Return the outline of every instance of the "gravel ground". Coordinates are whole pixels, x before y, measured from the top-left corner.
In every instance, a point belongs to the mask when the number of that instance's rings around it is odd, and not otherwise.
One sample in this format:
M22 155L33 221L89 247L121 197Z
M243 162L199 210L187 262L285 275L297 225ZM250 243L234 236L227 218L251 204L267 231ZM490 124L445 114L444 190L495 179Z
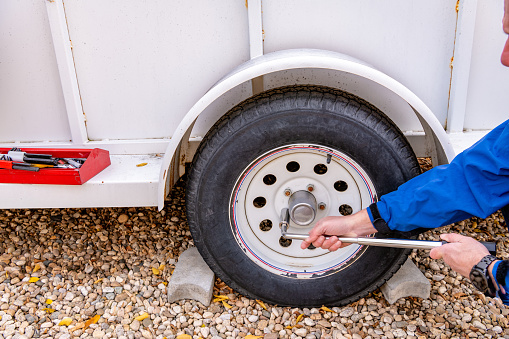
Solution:
M27 210L0 210L0 338L161 338L184 339L206 337L217 339L263 335L267 338L338 338L486 338L509 337L508 310L499 300L483 297L468 281L449 269L442 261L430 260L427 251L414 251L411 257L432 284L431 298L427 300L408 297L390 306L379 291L347 306L315 309L279 307L248 299L234 292L221 281L216 281L214 294L226 295L228 300L213 302L208 308L195 301L167 302L166 287L179 254L193 244L185 217L183 184L179 183L172 192L163 211L151 208L59 209ZM497 212L485 220L473 219L430 232L420 237L437 240L439 232L454 231L484 240L497 240L500 256L508 258L505 221Z

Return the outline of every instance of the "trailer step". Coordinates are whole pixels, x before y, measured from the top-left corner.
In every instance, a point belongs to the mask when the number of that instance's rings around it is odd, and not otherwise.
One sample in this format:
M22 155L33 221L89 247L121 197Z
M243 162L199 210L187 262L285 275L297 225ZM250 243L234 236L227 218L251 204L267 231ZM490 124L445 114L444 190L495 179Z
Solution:
M0 182L0 208L4 209L15 208L47 208L126 207L157 206L157 191L162 157L149 155L110 155L111 165L82 185L4 184Z

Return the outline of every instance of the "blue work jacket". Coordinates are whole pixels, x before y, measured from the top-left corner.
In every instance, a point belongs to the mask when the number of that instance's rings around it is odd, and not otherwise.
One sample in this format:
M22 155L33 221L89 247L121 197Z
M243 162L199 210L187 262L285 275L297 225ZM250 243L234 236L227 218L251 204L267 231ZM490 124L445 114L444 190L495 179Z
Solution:
M474 216L484 218L509 204L509 119L496 128L475 144L456 156L450 164L436 167L414 178L401 186L395 191L382 196L377 205L380 215L385 221L391 230L407 232L418 228L434 228L460 221ZM509 293L500 297L505 303L509 302ZM368 213L373 223L373 217L368 208ZM505 281L509 284L509 276Z

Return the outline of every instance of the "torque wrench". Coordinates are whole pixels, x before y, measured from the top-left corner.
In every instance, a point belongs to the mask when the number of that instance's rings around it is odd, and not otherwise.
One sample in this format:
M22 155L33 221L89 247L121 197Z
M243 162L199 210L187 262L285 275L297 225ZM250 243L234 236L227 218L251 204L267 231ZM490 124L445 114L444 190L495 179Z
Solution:
M431 241L423 240L401 239L358 237L337 237L341 242L354 244L387 247L399 248L422 249L430 250L448 243L445 241ZM289 225L289 212L287 208L282 208L280 225L282 237L286 239L303 240L307 239L309 235L307 234L300 234L287 232ZM492 255L496 254L496 242L481 242L488 250Z

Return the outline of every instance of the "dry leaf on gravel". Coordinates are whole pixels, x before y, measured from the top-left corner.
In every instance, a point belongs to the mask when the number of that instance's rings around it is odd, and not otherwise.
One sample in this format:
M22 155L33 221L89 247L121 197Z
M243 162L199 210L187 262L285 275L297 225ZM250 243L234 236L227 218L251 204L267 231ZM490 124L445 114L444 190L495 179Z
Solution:
M136 317L135 320L142 321L150 316L146 312Z
M72 319L68 317L65 318L64 318L59 322L58 326L68 326L72 323Z
M98 322L101 316L97 314L98 315L96 315L85 322L84 328L86 329L87 328L92 324L94 324Z
M332 313L335 312L325 306L323 306L319 309L327 312L330 312Z
M225 300L222 300L222 303L225 308L230 309L234 306L229 305Z
M213 302L220 302L226 300L230 299L229 298L228 296L222 295L214 295L215 299L214 297Z
M263 309L267 310L267 308L265 304L260 300L256 300L256 301Z

